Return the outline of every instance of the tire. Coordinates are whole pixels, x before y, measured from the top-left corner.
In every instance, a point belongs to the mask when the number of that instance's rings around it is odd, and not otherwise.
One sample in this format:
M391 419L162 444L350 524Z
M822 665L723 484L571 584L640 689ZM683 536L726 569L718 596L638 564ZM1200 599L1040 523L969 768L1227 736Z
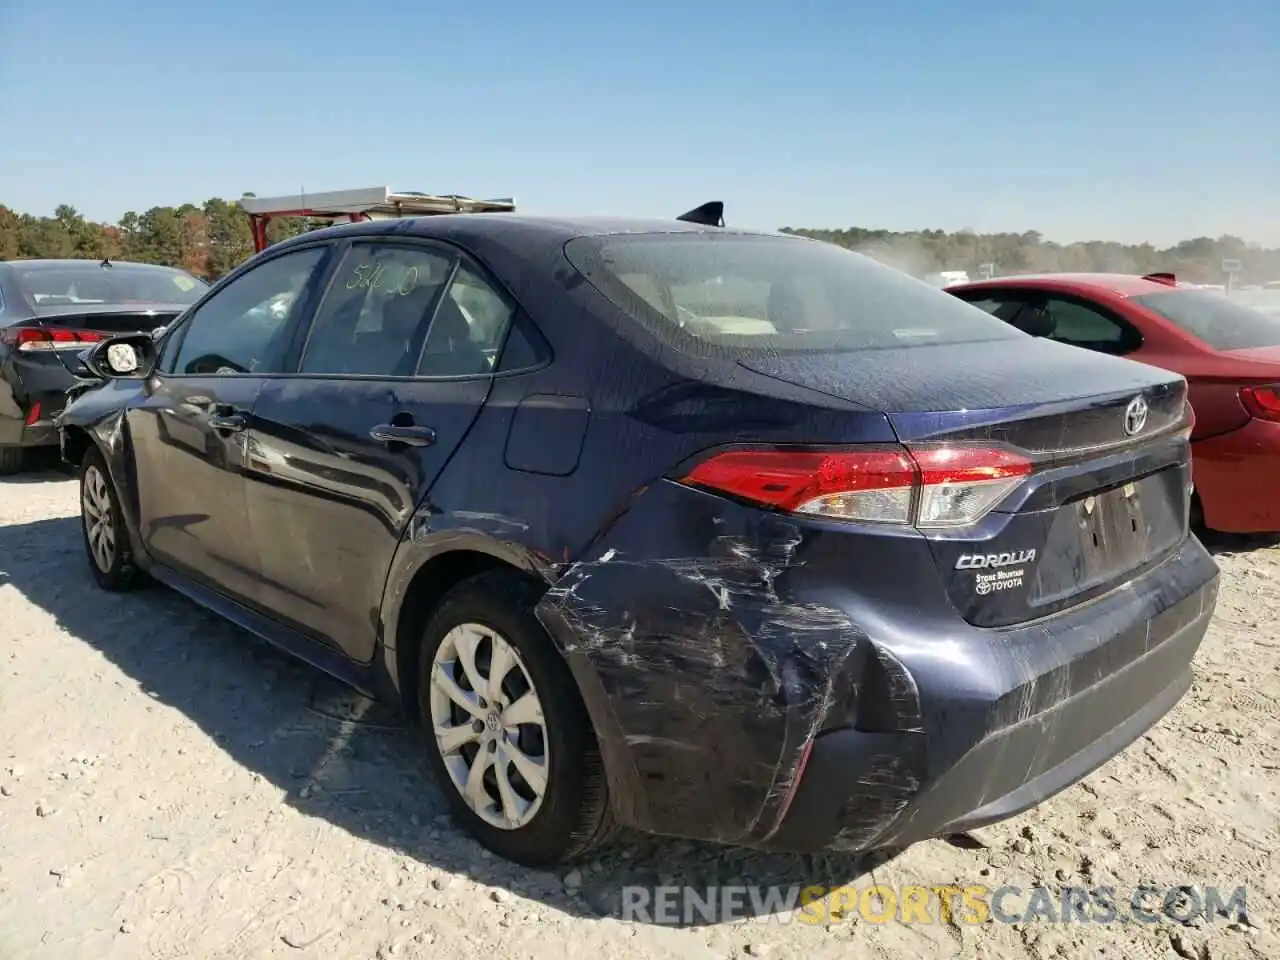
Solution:
M95 580L102 589L113 592L122 592L138 588L144 582L145 576L135 563L117 494L104 459L96 447L91 447L85 454L80 467L81 525L87 558Z
M17 474L23 469L25 462L25 449L19 446L0 446L0 476Z
M429 619L421 643L418 676L418 713L429 760L451 807L455 821L492 853L525 866L539 868L576 860L606 843L615 832L598 744L571 673L533 612L540 595L536 586L514 572L492 570L462 582L445 595ZM487 681L499 643L505 644L511 661L496 699L487 695ZM484 750L489 755L474 801L466 798L467 775ZM460 652L472 644L472 662L482 684L471 683ZM450 677L470 707L466 711L442 691ZM442 743L440 730L452 730L461 746ZM543 761L529 780L520 771L532 768L525 760ZM507 792L499 789L498 770L506 770ZM522 703L502 724L500 708L510 709ZM537 771L545 775L545 789L537 793ZM533 710L527 695L534 696L541 712Z
M1191 530L1198 536L1202 536L1209 532L1205 525L1203 506L1198 494L1193 494L1190 506L1189 523Z

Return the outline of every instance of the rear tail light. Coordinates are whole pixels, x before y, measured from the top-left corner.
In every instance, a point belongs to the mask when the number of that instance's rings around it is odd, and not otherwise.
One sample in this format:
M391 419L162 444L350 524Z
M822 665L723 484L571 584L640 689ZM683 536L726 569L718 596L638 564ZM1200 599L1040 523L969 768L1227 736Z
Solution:
M33 425L39 421L42 413L42 407L40 402L36 401L32 405L25 418L25 425L29 426Z
M1250 415L1257 419L1272 421L1280 421L1280 387L1274 386L1246 386L1240 390L1239 396L1242 404Z
M87 344L98 342L104 339L100 333L56 327L11 327L0 331L0 340L22 353L69 349L82 349Z
M871 447L829 451L771 449L726 451L701 462L684 477L682 482L781 510L833 519L938 528L967 526L979 520L1033 472L1032 460L1003 448L987 446L920 446L916 447Z

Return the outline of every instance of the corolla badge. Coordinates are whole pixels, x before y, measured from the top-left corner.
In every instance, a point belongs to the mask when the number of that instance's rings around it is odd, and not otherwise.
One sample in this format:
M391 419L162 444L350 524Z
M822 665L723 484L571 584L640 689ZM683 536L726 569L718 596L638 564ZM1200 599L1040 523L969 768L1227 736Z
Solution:
M1134 436L1140 433L1146 425L1149 411L1148 405L1142 397L1138 396L1131 400L1124 412L1123 428L1126 435Z
M986 554L964 554L959 557L955 566L956 570L1003 568L1018 565L1023 565L1034 561L1037 551L1033 548L1017 551Z

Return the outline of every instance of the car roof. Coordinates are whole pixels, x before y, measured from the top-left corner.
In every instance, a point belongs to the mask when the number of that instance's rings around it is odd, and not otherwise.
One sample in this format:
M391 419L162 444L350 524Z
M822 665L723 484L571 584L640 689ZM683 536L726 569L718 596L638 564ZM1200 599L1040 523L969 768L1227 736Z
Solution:
M707 234L791 238L790 234L772 231L717 227L676 220L616 217L568 216L537 216L501 213L480 213L404 217L344 224L302 234L283 243L290 244L322 236L347 237L393 235L448 239L460 242L489 240L506 241L518 240L560 244L579 237L598 237L631 234Z
M1104 291L1125 298L1186 288L1132 274L1079 272L1075 273L1052 273L1008 276L952 285L948 289L974 290L1016 287Z
M104 260L91 258L51 258L47 259L25 259L0 262L0 267L6 267L42 270L64 269L68 267L97 267L103 264ZM122 267L184 272L182 268L156 264L110 259L110 267Z

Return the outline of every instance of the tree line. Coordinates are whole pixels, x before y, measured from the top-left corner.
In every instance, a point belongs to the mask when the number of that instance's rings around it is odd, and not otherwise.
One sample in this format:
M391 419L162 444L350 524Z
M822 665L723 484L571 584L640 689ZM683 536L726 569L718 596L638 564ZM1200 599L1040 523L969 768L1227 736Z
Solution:
M143 212L129 211L115 224L86 220L72 205L59 205L51 218L19 213L0 203L0 260L44 258L79 258L125 260L179 267L211 281L225 274L253 254L253 236L248 215L235 202L211 197L201 205L157 206ZM296 235L321 224L312 224L305 218L279 218L268 223L268 239L273 243Z
M1280 249L1266 249L1233 236L1193 238L1162 250L1150 244L1125 244L1098 240L1065 244L1051 242L1035 231L1016 233L928 230L905 232L856 228L829 230L784 227L782 231L807 236L861 252L920 277L941 270L965 270L976 278L988 264L997 275L1067 271L1139 273L1169 271L1193 283L1221 283L1223 260L1238 260L1243 267L1237 281L1259 283L1280 279ZM214 281L254 253L249 217L235 202L212 197L200 205L156 206L141 213L129 211L114 224L86 220L72 205L60 205L51 217L18 213L0 203L0 260L32 258L108 258L177 266ZM324 224L300 218L282 218L269 223L268 240L275 242Z

